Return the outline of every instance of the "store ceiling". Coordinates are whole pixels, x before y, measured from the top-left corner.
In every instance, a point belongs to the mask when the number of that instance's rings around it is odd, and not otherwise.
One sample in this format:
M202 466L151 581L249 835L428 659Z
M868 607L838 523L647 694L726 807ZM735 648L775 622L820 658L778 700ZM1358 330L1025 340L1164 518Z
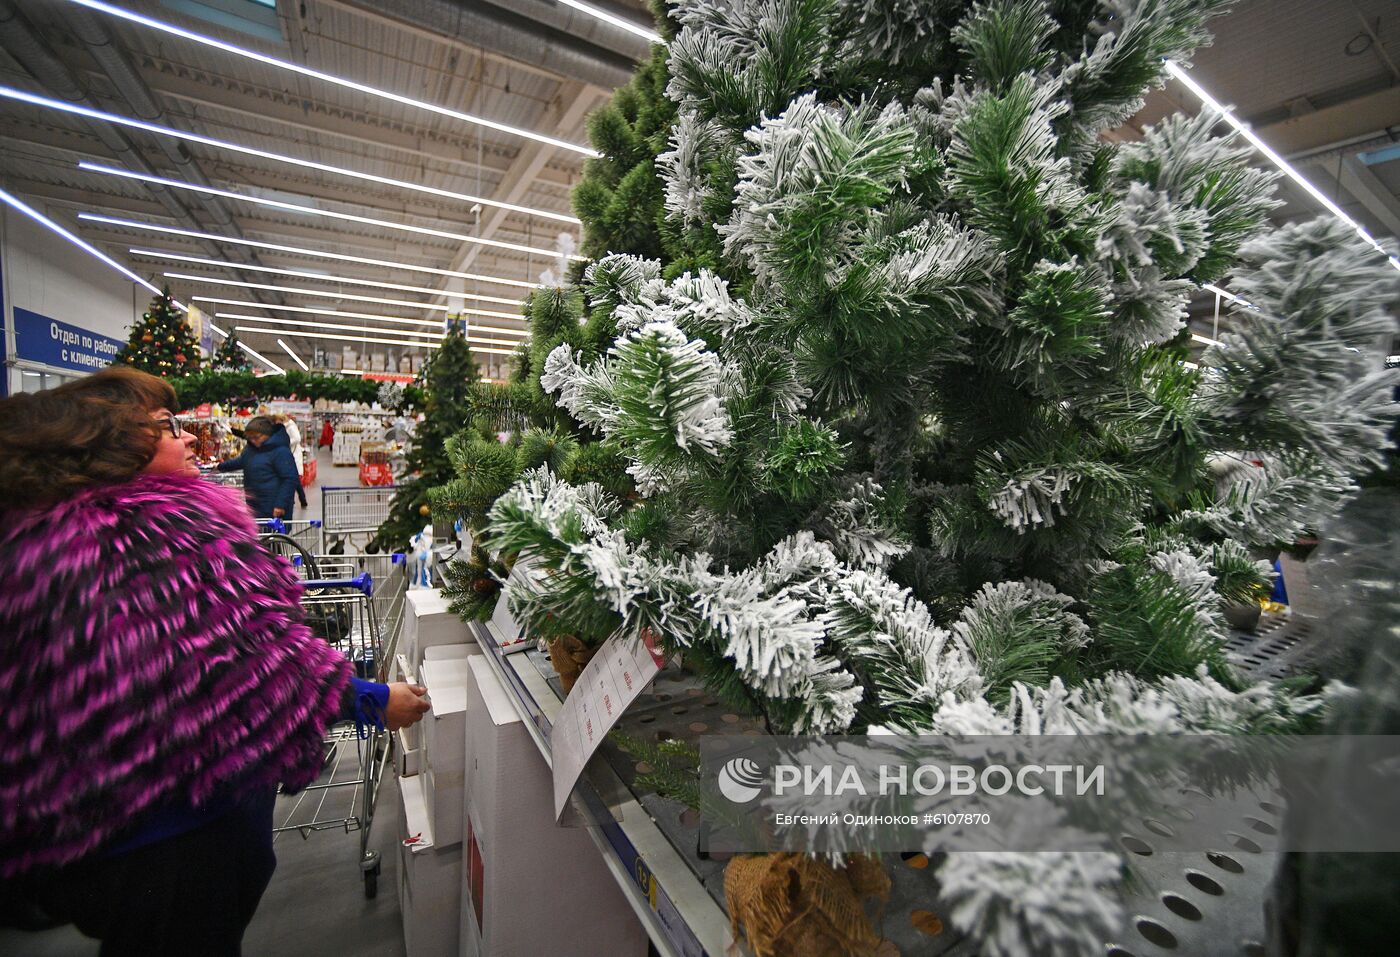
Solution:
M508 211L316 169L0 99L0 177L7 188L157 283L165 272L328 292L330 296L170 280L176 293L363 314L438 319L447 295L332 283L252 267L396 284L518 300L524 288L400 268L414 266L530 283L552 264L561 231L577 237L577 227L542 215ZM308 78L61 0L0 1L0 85L300 160L568 216L570 191L581 175L583 154ZM120 7L280 59L575 144L586 144L584 120L647 52L647 42L630 31L547 0L300 0L125 0ZM1400 140L1400 6L1389 0L1247 0L1215 23L1216 43L1197 54L1193 76L1223 102L1230 103L1324 192L1377 236L1400 235L1400 157L1368 165L1360 159ZM413 231L338 219L78 169L83 160L259 198L415 227ZM156 226L402 264L394 268L77 219L89 212ZM1122 135L1175 109L1197 110L1194 98L1175 82L1154 95ZM203 304L211 311L356 325L384 322L221 304ZM1316 214L1317 202L1285 182L1280 220ZM642 0L589 0L630 23L649 24ZM237 269L132 254L133 247L240 264ZM317 345L337 351L343 342L280 335L304 357ZM242 333L253 349L284 359L270 333ZM422 231L474 236L538 251L479 245ZM523 320L477 315L480 325L523 331ZM466 307L513 315L513 305L467 299ZM1204 298L1194 324L1208 335L1214 315ZM345 294L414 301L416 307L369 303ZM280 328L327 332L283 322Z

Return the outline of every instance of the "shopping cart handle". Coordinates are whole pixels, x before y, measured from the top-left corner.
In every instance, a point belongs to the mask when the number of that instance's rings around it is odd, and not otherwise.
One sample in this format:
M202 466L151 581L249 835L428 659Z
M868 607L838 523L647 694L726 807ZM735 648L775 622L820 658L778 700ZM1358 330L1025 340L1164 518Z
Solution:
M308 526L313 528L322 527L322 520L312 519L308 521Z
M405 554L396 552L391 554L391 564L397 565L404 562L405 558Z
M279 518L274 517L266 519L256 519L261 531L269 531L281 534L285 534L287 530L285 523Z
M343 589L352 588L360 591L368 597L372 597L373 587L373 580L370 572L364 572L352 578L329 579L319 580L307 580L302 583L305 589Z

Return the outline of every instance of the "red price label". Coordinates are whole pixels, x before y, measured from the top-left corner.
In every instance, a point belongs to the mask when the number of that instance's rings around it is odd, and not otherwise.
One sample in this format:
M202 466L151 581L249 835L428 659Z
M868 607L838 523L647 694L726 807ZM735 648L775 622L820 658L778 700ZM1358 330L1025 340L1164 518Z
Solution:
M633 684L633 679L630 671L624 671L622 674L622 679L627 690L631 691Z

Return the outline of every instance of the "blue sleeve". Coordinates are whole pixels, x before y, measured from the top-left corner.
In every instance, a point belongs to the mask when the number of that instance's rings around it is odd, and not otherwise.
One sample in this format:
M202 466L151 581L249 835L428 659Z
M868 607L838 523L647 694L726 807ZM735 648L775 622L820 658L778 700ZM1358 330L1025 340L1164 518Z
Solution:
M361 737L365 737L367 725L383 730L385 726L385 717L389 696L389 685L352 676L342 711L342 717L355 721Z
M241 470L244 468L248 447L246 446L238 456L234 458L218 464L217 471L222 472Z
M299 480L296 470L294 458L289 450L284 449L274 456L272 464L275 476L278 480L278 490L274 500L275 506L283 509L286 516L291 516Z

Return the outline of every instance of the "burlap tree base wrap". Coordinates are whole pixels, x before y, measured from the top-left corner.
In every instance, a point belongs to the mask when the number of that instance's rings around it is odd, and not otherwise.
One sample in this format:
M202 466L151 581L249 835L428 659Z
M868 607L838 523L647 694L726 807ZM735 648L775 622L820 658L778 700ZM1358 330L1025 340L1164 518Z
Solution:
M598 649L588 647L575 636L570 635L549 641L547 645L551 661L560 678L562 687L567 696L584 668L595 654Z
M836 869L824 861L802 854L736 855L726 867L724 887L732 928L737 937L741 925L755 957L875 957L898 952L874 930L865 912L864 901L871 897L887 901L891 883L878 861L862 856L849 857L845 869Z

